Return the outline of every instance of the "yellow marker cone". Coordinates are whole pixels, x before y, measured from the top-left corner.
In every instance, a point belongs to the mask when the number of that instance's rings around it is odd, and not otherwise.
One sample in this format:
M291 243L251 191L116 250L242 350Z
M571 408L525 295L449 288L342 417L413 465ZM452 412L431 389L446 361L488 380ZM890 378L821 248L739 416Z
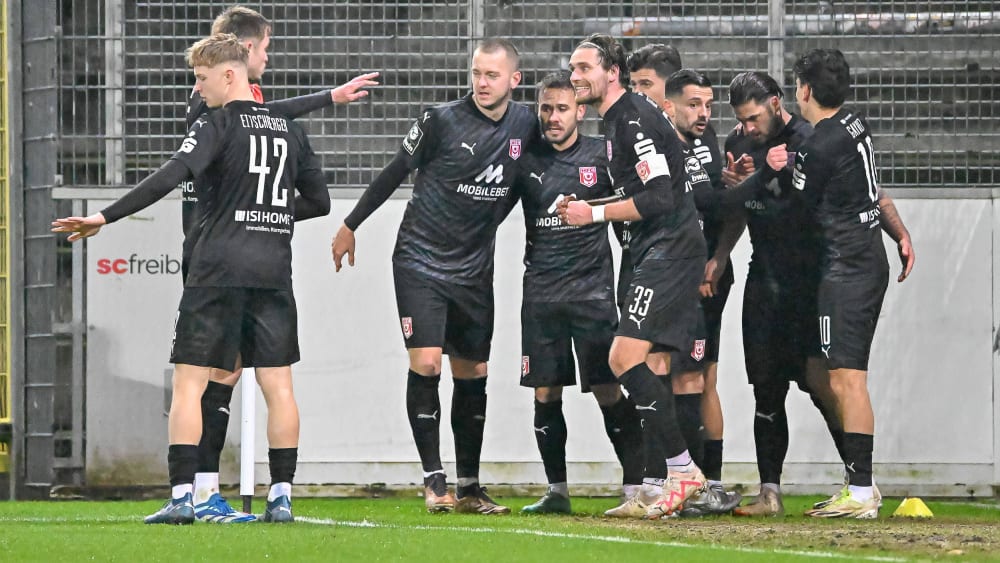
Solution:
M924 502L919 498L915 497L913 498L905 498L893 514L893 517L926 518L932 518L933 514Z

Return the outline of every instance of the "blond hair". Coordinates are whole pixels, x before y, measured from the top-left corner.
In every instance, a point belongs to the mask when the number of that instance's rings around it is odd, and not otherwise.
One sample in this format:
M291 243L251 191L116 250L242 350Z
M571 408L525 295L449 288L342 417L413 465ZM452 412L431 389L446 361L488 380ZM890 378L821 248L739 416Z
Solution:
M212 67L229 62L235 62L244 66L248 64L249 51L245 45L241 44L236 35L227 33L213 35L198 41L186 50L186 59L189 66L194 67L199 66Z

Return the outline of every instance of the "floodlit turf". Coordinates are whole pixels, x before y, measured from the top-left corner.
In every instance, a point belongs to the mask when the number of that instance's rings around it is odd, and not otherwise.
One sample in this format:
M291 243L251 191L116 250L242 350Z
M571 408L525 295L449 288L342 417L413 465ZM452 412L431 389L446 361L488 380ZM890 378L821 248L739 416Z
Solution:
M1000 553L1000 506L990 503L927 502L937 517L929 522L888 518L900 500L887 500L879 522L819 521L798 516L815 497L785 498L789 517L759 521L725 518L655 522L610 521L599 514L614 504L612 499L573 499L575 515L558 517L524 516L515 512L534 499L505 499L516 511L510 516L426 515L420 498L354 499L295 499L294 509L299 522L291 525L240 525L146 526L140 520L160 506L155 502L0 502L0 561L184 561L197 560L258 561L357 561L361 560L454 561L653 561L663 556L688 561L787 561L807 559L862 560L905 560L953 556L989 561ZM258 500L253 507L260 512L264 501Z

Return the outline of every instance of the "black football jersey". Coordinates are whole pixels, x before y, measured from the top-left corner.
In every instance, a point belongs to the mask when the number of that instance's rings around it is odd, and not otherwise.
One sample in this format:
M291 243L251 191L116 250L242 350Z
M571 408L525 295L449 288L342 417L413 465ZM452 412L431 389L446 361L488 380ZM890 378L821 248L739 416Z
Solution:
M821 241L821 235L809 211L802 201L792 193L792 170L788 168L779 172L776 178L769 183L768 189L761 198L749 201L745 205L748 215L748 225L752 246L752 254L748 275L755 278L764 277L788 282L800 281L802 275L817 276ZM738 127L728 135L724 149L738 159L743 153L751 156L757 170L767 166L766 158L769 148L786 143L788 151L795 152L812 134L812 126L797 115L792 115L791 119L777 135L764 144L757 144Z
M409 169L417 170L412 197L407 206L399 230L393 257L394 263L432 277L456 283L477 284L492 280L496 229L517 201L512 186L515 174L514 165L539 136L537 117L525 106L512 101L500 121L489 119L476 107L472 95L462 99L426 110L413 124L402 143L402 151L407 156Z
M638 264L647 257L662 259L679 259L706 256L706 247L692 198L685 193L688 185L682 145L672 125L655 103L643 95L627 92L603 115L610 173L615 191L623 197L629 198L653 189L671 191L666 194L655 194L670 201L670 210L663 215L630 222L628 226L628 243L633 263Z
M184 181L178 186L181 191L182 207L182 226L185 237L195 236L198 223L197 205L198 197L198 188L204 184L206 179L202 177ZM198 91L192 90L189 98L185 116L186 127L189 131L199 118L208 113L210 109ZM251 83L251 90L257 102L263 102L263 94L259 85Z
M264 104L248 101L234 101L220 109L199 117L194 123L173 158L185 164L195 178L203 177L205 181L198 193L199 234L193 247L186 285L193 286L291 289L291 239L293 231L295 179L307 170L318 170L320 165L301 127L282 116L273 115ZM317 185L299 186L300 190L321 193L327 188L317 181Z
M607 224L599 223L582 226L572 226L562 223L556 211L557 204L564 196L573 195L580 200L591 200L614 195L607 169L606 145L604 140L581 135L573 146L559 152L547 142L538 142L518 163L514 187L523 205L526 235L524 266L523 301L550 302L609 300L613 297L613 266Z
M824 278L848 280L866 276L885 275L889 267L882 239L878 198L878 178L875 160L875 152L869 126L861 116L846 108L842 108L836 114L817 123L814 133L799 149L796 156L793 183L794 189L804 197L807 205L815 211L816 218L822 229L824 246L822 266Z
M697 156L708 177L708 184L693 183L692 188L699 189L725 190L725 187L722 182L722 171L723 167L717 135L710 123L701 138L697 138L686 144L686 149L690 150L693 155ZM702 228L708 247L709 257L715 251L723 224L725 213L698 210L702 221Z

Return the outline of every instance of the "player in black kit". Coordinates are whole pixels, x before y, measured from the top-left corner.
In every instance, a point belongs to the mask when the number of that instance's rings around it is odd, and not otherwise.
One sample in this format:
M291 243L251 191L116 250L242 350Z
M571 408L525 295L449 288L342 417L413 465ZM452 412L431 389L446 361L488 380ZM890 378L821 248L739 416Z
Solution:
M692 346L678 354L671 366L674 393L677 401L678 421L697 463L702 467L708 481L705 491L686 503L680 516L698 516L727 513L740 503L741 497L738 493L725 491L721 480L723 423L721 404L716 390L718 360L723 309L734 277L727 253L743 229L743 221L733 218L733 211L743 206L745 190L726 190L721 181L722 166L717 137L710 123L714 96L711 83L703 74L687 69L672 74L666 83L664 107L671 118L685 151L685 170L711 258L707 263L700 290L702 296L700 315L692 336Z
M589 200L613 196L604 140L580 135L577 128L587 107L578 103L567 71L547 75L538 86L538 116L546 142L535 144L519 162L515 187L523 205L526 231L525 268L523 284L521 386L534 387L534 430L548 481L548 492L538 501L521 509L528 513L571 513L566 471L567 428L562 409L562 387L576 384L573 350L579 365L581 390L592 392L602 411L606 430L623 468L623 492L627 496L634 494L642 479L641 435L640 420L634 404L624 397L607 361L618 318L613 288L614 276L607 224L593 224L583 227L564 226L556 212L557 203L567 195Z
M257 517L233 509L219 491L219 466L229 421L229 409L234 387L242 372L239 366L234 372L214 369L202 399L202 413L203 429L199 449L199 464L195 477L194 499L196 516L200 521L223 524L253 522ZM270 44L271 24L264 16L254 10L241 6L233 6L223 11L213 22L211 34L232 33L248 48L248 75L255 101L264 102L263 94L259 84L268 62L267 50ZM356 77L339 88L266 104L271 111L293 119L312 111L337 103L348 103L368 95L361 88L378 84L372 80L379 73L369 73ZM182 195L182 223L185 236L182 254L182 280L186 278L191 250L197 241L199 225L198 206L198 194L206 189L207 178L204 174L197 178L182 182L179 187ZM188 129L211 109L195 87L189 98L186 116L186 125ZM295 209L295 221L315 216L315 211L310 209L307 201L300 200Z
M506 39L488 39L479 44L472 58L471 80L473 92L461 99L425 111L413 124L393 161L374 180L340 228L332 244L333 259L339 271L345 254L353 265L355 243L354 230L381 205L413 170L417 170L413 194L402 220L392 261L401 329L410 358L407 385L407 411L424 472L425 498L427 510L495 514L509 513L509 508L496 504L479 484L479 465L486 411L486 379L493 327L493 271L496 228L517 201L511 187L513 165L539 136L537 117L525 106L511 101L511 93L520 81L517 49ZM448 354L454 380L451 420L455 438L458 501L448 491L439 451L439 423L441 411L438 392L442 354Z
M753 252L744 294L743 327L745 362L749 381L754 387L755 406L754 432L761 491L750 504L737 508L735 514L743 516L778 516L784 512L780 488L780 479L788 442L788 427L785 404L790 381L795 381L800 389L808 393L825 420L838 451L842 456L843 434L818 348L818 333L814 319L818 279L820 235L803 205L792 196L792 171L786 168L776 173L767 190L745 205ZM775 80L763 72L745 72L736 76L730 86L730 102L739 123L726 140L728 166L723 174L726 184L738 182L746 173L739 169L749 162L749 169L765 167L769 154L783 161L813 133L808 122L782 108L782 90Z
M635 264L634 274L609 359L610 367L629 394L643 418L644 441L660 443L662 456L646 459L646 474L641 491L612 513L616 515L657 518L674 513L685 501L705 486L706 479L691 457L677 424L672 391L660 383L647 361L653 360L669 366L669 351L685 349L689 343L688 331L696 319L700 284L706 258L706 248L692 199L685 196L684 152L673 128L657 106L646 97L625 91L628 79L624 49L613 37L595 33L579 44L569 60L578 102L593 105L604 119L611 176L624 201L594 206L568 198L559 204L561 220L574 226L606 221L630 221L630 247Z
M869 126L862 117L843 105L850 88L850 68L840 51L835 49L813 49L798 59L793 68L796 79L796 98L803 116L815 127L814 133L797 151L794 162L793 188L813 213L822 231L821 272L818 294L819 345L829 371L829 384L837 402L844 435L843 458L849 482L831 503L806 512L813 517L871 519L877 518L880 503L872 482L874 416L867 387L867 371L871 345L888 282L889 266L881 236L879 190L874 148ZM901 253L905 270L911 266L910 257Z
M167 195L179 182L207 173L206 191L200 193L201 231L191 253L190 266L176 320L171 359L175 367L170 415L168 461L172 499L159 511L145 519L146 523L188 524L195 519L192 494L202 428L200 403L212 369L234 370L239 357L245 366L254 367L268 406L269 455L272 484L263 520L269 522L292 522L290 497L297 456L299 417L293 393L290 365L299 359L295 304L291 281L291 246L296 200L292 192L296 189L320 215L328 213L330 202L323 173L302 128L255 101L247 76L248 50L233 34L220 34L198 41L188 51L188 63L193 67L199 90L210 107L226 106L196 121L173 158L121 199L92 216L59 219L52 224L55 232L71 232L70 241L93 235L104 225L135 213Z
M836 444L840 447L842 433L833 414L831 397L818 395L824 388L814 376L826 376L822 369L807 370L807 357L817 362L817 335L814 322L819 235L805 210L791 194L791 171L786 169L778 172L766 191L745 205L753 252L744 294L743 331L745 365L755 398L754 434L761 491L750 504L738 508L734 513L744 516L780 516L784 511L780 489L780 477L789 442L785 402L791 380L808 393L827 421ZM796 150L812 132L811 126L801 118L786 111L782 105L783 92L776 81L765 73L755 71L738 74L729 85L730 102L739 123L726 139L728 168L726 178L734 183L734 170L745 164L750 168L766 168L767 155Z

